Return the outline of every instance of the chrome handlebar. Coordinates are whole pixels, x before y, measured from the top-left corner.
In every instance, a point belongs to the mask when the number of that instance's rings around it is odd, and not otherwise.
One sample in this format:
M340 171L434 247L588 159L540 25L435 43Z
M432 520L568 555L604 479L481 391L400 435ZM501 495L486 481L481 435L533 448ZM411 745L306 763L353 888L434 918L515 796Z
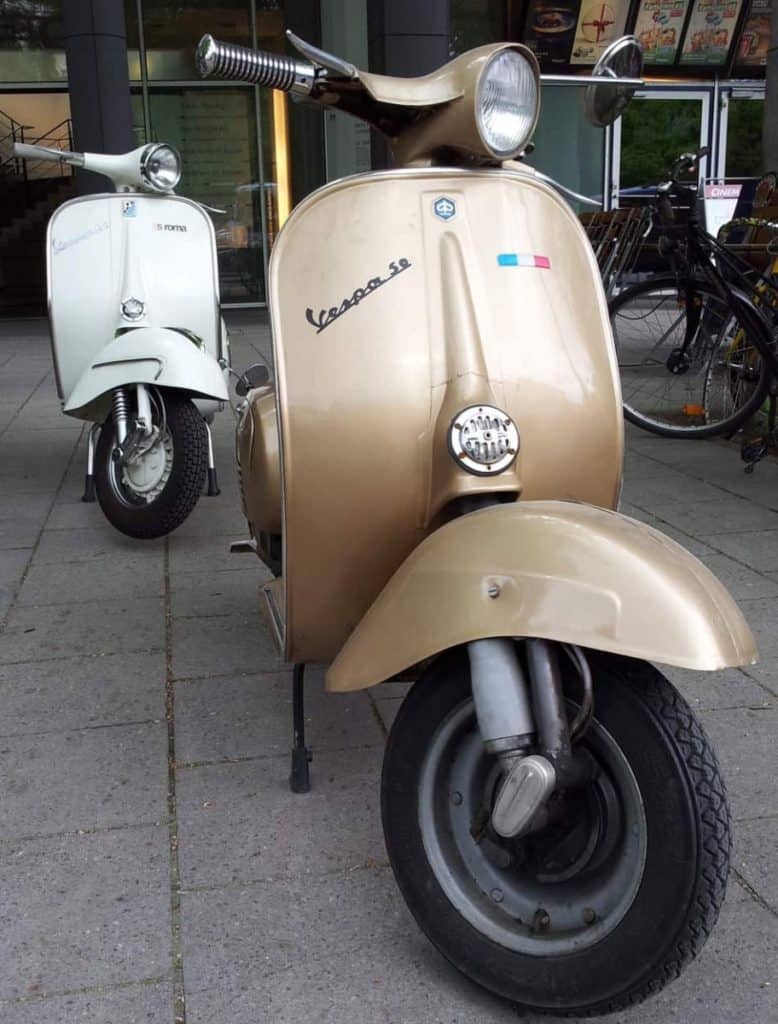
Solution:
M196 65L198 73L202 78L213 76L221 79L247 82L308 97L312 92L316 77L316 67L312 63L265 51L259 51L215 40L210 34L205 34L199 42L196 53Z

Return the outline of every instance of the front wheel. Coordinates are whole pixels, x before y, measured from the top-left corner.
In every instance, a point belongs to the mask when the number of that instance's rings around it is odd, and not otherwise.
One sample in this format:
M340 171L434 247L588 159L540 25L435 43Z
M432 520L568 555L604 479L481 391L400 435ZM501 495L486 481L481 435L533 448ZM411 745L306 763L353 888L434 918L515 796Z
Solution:
M195 506L203 489L208 461L208 436L203 418L190 400L171 392L157 393L152 405L155 442L143 453L124 464L117 446L113 418L109 417L101 429L95 456L95 489L102 511L113 526L126 535L141 539L152 539L167 535L183 523Z
M493 759L485 753L476 724L467 659L455 653L440 658L415 685L401 707L388 741L382 780L382 816L389 857L403 896L422 929L443 955L477 983L534 1011L573 1014L608 1013L635 1004L667 984L697 954L715 923L724 895L729 863L729 820L724 788L714 754L692 712L671 684L650 665L622 658L590 654L596 714L582 740L597 769L583 788L556 791L550 799L547 825L521 838L502 840L488 824L498 773ZM564 690L571 697L576 681L568 677Z

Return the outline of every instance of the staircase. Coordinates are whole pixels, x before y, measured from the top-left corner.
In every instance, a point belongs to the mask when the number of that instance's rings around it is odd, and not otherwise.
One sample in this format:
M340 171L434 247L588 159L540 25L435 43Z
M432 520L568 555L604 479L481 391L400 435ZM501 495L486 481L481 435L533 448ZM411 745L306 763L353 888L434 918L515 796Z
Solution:
M70 122L65 120L34 140L24 138L25 128L0 111L0 315L21 312L44 312L46 305L45 237L47 223L52 213L63 202L75 195L75 185L71 167L40 161L22 161L12 155L13 141L24 141L61 149L72 149Z

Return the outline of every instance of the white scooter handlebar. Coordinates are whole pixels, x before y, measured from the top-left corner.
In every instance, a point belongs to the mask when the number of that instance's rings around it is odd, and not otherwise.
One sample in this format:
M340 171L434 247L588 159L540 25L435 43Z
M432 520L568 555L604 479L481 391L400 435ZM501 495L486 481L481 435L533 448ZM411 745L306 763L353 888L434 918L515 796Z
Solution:
M171 193L180 180L181 170L181 159L177 151L164 143L150 143L124 154L79 153L22 143L15 143L13 149L14 155L29 160L42 160L65 163L104 175L111 179L118 190L142 190L161 193ZM157 156L164 151L168 164L168 177L161 182L157 176L159 170ZM171 159L174 166L170 167Z
M13 154L18 157L30 160L42 160L52 162L62 162L78 166L84 166L85 160L85 155L79 153L23 143L13 143Z

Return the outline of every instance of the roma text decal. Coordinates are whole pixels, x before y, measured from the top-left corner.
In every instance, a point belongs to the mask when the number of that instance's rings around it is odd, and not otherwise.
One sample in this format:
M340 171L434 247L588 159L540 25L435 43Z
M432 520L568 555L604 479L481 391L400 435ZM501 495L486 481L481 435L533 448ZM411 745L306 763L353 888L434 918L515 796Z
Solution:
M402 258L389 263L389 274L385 277L374 277L369 280L364 287L357 288L350 296L343 299L340 305L320 310L317 316L311 307L307 308L305 315L308 322L316 329L316 334L320 333L333 323L347 311L355 307L369 295L401 273L413 265L408 259Z

